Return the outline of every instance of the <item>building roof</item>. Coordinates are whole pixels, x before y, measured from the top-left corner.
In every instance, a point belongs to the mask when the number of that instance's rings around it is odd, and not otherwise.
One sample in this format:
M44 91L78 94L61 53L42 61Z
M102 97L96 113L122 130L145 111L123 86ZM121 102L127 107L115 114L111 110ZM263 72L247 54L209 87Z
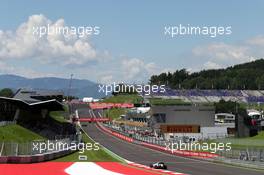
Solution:
M41 101L41 97L46 97L46 100L57 99L54 97L59 96L63 96L63 92L58 90L35 90L23 89L19 89L15 94L13 98L15 99L19 99L28 103L35 103L43 101L42 99Z
M16 106L17 106L22 109L40 109L57 110L63 110L63 104L58 101L55 99L44 101L40 101L32 103L29 103L20 99L13 98L1 97L0 98L0 102L8 102L14 104Z
M13 98L1 97L0 98L0 102L7 102L19 107L21 109L37 110L38 109L58 110L63 110L63 104L59 101L57 99L58 96L63 96L63 92L62 91L52 90L33 90L23 89L19 89L15 94Z

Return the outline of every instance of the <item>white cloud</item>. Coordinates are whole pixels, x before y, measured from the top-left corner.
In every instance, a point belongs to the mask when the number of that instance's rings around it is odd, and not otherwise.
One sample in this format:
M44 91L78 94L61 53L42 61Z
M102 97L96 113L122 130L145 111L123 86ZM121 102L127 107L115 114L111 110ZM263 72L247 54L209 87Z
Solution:
M234 44L218 43L214 43L206 45L194 47L192 51L192 55L193 59L203 60L204 64L203 62L200 69L214 69L221 68L229 66L246 62L253 61L257 59L262 57L262 55L254 46L250 45L247 43Z
M100 83L108 84L112 84L113 82L113 75L104 75L100 77Z
M50 77L59 76L52 73L42 73L38 71L32 70L34 69L29 69L22 67L16 67L6 63L2 61L0 61L0 73L3 74L13 74L26 77L30 78L43 77L48 77L46 76Z
M250 56L249 55L248 51L248 47L244 46L238 46L230 45L223 43L215 43L204 46L199 46L194 48L192 52L195 56L204 56L213 58L218 60L227 61L233 60L242 61L247 61Z
M12 67L11 67L4 62L0 60L0 73L3 72L1 73L5 72L3 73L7 72L11 72L15 69Z
M208 61L205 63L204 64L205 69L218 69L223 67L223 66L218 64L211 61Z
M258 36L257 36L248 40L247 43L251 45L257 46L261 46L264 47L264 35L260 35Z
M44 35L41 37L33 34L33 28L45 26L55 27L66 27L65 23L63 19L60 19L54 22L50 20L43 15L33 15L28 18L27 22L23 23L19 26L15 32L9 31L0 31L0 60L9 59L34 59L43 63L49 63L54 64L54 63L65 66L70 65L82 65L91 62L98 61L97 52L90 42L89 43L88 37L81 38L76 34L71 33L66 36L61 33L52 33L48 35Z
M141 59L136 58L132 58L130 59L123 59L122 62L121 66L122 68L121 70L123 75L123 79L126 80L134 80L138 82L142 81L146 81L151 75L158 73L160 73L160 70L156 64L152 62L148 63L146 63Z
M142 58L115 58L107 51L99 52L93 45L88 36L80 37L75 34L65 35L57 33L41 36L33 35L33 27L48 26L46 25L61 27L67 26L63 18L53 21L41 14L30 16L27 21L23 23L14 31L6 31L0 30L0 73L7 73L16 74L28 77L53 76L67 77L69 74L74 73L78 77L87 79L91 79L97 82L109 83L114 82L147 82L151 75L170 71L174 73L175 69L165 68L153 62L147 62ZM221 68L240 63L251 61L264 56L264 34L236 44L218 43L213 43L201 46L194 47L191 51L191 56L185 60L185 68L190 68L187 70L194 71L204 69L210 69ZM38 67L40 63L47 67L47 70L51 70L51 73L39 72ZM24 65L15 64L19 62ZM78 68L73 70L73 67Z

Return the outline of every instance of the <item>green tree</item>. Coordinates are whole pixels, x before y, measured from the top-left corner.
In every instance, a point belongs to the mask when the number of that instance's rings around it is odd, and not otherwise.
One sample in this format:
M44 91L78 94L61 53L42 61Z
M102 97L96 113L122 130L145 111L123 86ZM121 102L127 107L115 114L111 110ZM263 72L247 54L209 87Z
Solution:
M178 70L174 72L163 73L156 75L151 76L150 80L150 84L164 84L170 87L175 89L179 88L192 89L196 88L203 89L249 89L251 90L264 89L264 59L258 59L258 60L251 62L233 66L225 69L219 69L203 70L199 72L190 73L184 69Z
M217 113L231 113L235 114L237 113L237 109L240 107L238 103L231 101L220 100L219 102L215 103L215 108L216 106L215 111Z
M5 97L10 97L8 98L13 97L14 94L13 91L9 88L5 88L0 91L0 96Z
M258 87L258 89L264 89L264 75L262 75L262 76L257 78L256 81L256 83Z

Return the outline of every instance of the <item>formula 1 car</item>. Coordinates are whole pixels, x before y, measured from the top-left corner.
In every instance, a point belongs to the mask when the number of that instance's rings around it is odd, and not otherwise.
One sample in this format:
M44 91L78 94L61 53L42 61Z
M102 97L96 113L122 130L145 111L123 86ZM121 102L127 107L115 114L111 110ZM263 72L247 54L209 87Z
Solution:
M167 169L167 165L166 167L165 163L161 162L157 162L157 163L150 164L150 167L156 169Z

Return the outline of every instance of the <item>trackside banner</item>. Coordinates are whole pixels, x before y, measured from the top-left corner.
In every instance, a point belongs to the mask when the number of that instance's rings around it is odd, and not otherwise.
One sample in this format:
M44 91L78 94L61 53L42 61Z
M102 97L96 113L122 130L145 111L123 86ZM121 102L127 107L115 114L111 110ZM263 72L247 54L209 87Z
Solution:
M90 108L93 109L99 109L114 108L133 108L134 106L134 104L130 103L99 103L95 102L93 103L89 103Z

